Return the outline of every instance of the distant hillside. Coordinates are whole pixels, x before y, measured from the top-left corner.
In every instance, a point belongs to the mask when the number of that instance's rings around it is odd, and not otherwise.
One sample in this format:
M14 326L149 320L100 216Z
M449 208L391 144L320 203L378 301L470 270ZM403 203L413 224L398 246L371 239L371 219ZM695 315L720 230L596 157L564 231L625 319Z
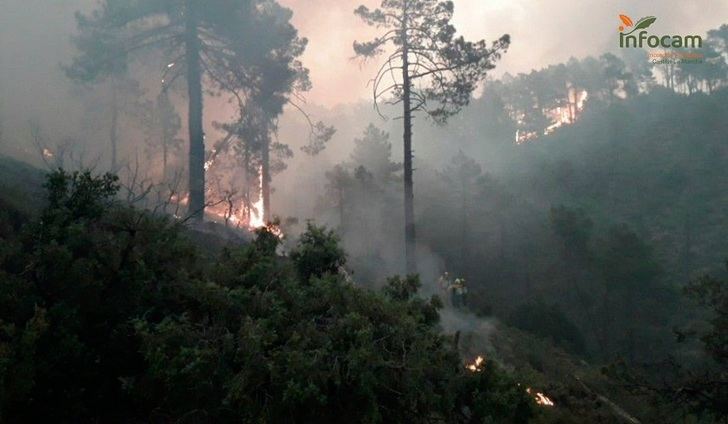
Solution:
M681 354L673 331L696 319L698 311L683 298L681 287L705 272L717 274L728 255L728 120L728 90L685 96L658 87L648 94L610 102L590 100L578 122L518 146L500 137L490 156L478 150L448 152L449 164L432 172L422 171L418 195L418 237L439 257L451 274L466 277L470 290L470 308L482 314L491 314L525 331L551 338L563 347L599 363L626 357L635 362ZM472 134L487 133L488 115L484 113ZM460 142L466 134L464 129L452 142ZM508 164L500 169L488 163Z
M605 223L628 223L653 245L663 266L678 282L719 265L728 255L728 133L728 90L724 89L711 95L699 94L682 96L661 88L649 94L609 105L594 104L589 107L580 121L524 147L515 164L505 176L510 190L543 207L559 204L582 207L597 221Z

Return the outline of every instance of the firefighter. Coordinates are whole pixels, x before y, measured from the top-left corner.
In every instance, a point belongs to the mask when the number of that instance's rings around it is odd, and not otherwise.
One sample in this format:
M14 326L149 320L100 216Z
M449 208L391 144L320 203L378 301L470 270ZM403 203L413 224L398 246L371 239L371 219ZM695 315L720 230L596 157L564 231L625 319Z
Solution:
M466 307L466 298L468 291L465 280L464 278L457 278L454 282L451 287L451 298L452 306L458 309L462 309Z
M444 273L438 280L438 285L441 293L446 296L448 294L450 287L452 283L448 272L444 272Z

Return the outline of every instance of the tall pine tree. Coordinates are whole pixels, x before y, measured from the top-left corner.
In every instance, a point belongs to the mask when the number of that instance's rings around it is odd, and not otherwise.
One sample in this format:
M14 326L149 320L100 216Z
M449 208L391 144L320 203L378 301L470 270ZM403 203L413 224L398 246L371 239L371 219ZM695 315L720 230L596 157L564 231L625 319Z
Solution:
M189 214L199 221L203 218L205 206L205 151L203 121L203 88L225 92L232 89L227 84L233 71L245 76L244 81L250 88L259 83L249 69L265 61L264 58L272 54L268 40L278 38L283 34L298 41L295 30L280 13L280 6L272 0L103 0L98 9L89 15L77 14L79 34L76 44L80 52L70 67L79 79L96 80L112 74L119 67L127 67L137 54L151 49L169 63L164 82L168 86L182 76L186 80L188 103L189 155Z
M404 130L404 192L406 269L408 273L416 273L413 166L412 141L412 120L415 113L424 112L436 122L442 124L469 102L472 94L477 85L509 46L510 40L509 35L504 35L489 46L484 41L470 42L461 37L456 37L456 31L451 22L454 10L453 1L425 0L382 0L380 8L372 10L362 5L354 12L369 25L382 29L382 34L369 42L354 42L355 53L362 58L371 58L386 53L386 59L372 81L374 103L378 111L380 101L384 100L393 105L402 105ZM390 101L384 98L391 95Z

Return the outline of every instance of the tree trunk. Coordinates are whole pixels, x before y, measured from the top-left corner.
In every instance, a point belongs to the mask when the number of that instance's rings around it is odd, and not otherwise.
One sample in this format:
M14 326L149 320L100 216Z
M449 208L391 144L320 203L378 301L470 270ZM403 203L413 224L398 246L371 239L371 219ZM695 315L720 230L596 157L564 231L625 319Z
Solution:
M168 147L166 137L163 140L163 160L162 177L162 181L164 182L168 181L167 180L168 171L167 173L168 166Z
M188 213L196 221L200 222L204 218L205 198L205 175L204 162L205 151L202 119L203 107L200 56L200 42L197 24L197 19L194 0L186 0L186 32L185 39L189 111L188 116L189 138L189 200Z
M109 138L110 136L111 154L111 172L115 174L118 170L117 152L118 138L118 117L119 113L118 102L117 83L116 78L112 78L111 83L112 98L111 101L111 120Z
M261 169L263 204L263 219L266 224L271 221L270 206L270 184L271 180L270 169L270 138L266 133L264 144L263 142L261 155L262 163Z
M166 182L168 174L168 150L173 138L170 134L171 131L169 127L169 123L167 119L167 106L169 102L167 91L163 90L157 102L157 114L158 114L161 126L161 140L163 165L162 170L162 182Z
M245 202L244 214L245 222L249 225L251 217L251 208L253 204L251 200L251 167L250 150L248 144L246 143L244 148L243 161L244 172L245 186L245 192L244 196Z
M405 223L405 246L406 268L407 274L417 274L415 225L414 218L413 164L412 149L412 121L411 98L411 86L409 70L407 30L406 17L408 12L405 5L404 17L405 15L405 22L403 26L403 51L402 55L403 59L402 71L403 83L403 102L404 112L403 116L404 126L403 145L404 143L404 201Z

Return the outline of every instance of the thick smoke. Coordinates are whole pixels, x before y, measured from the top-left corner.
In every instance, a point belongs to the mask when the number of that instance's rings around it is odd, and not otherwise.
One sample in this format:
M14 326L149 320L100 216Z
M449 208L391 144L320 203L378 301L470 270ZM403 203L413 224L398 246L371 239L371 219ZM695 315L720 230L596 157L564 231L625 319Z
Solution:
M62 68L74 54L71 38L75 31L74 12L91 10L95 3L91 0L4 0L0 6L0 122L3 142L0 151L42 165L38 144L54 146L72 145L85 152L85 165L105 170L109 161L106 115L96 102L103 104L105 93L74 85L64 75ZM303 62L310 68L314 88L307 96L307 109L313 117L335 125L337 132L326 151L312 159L298 150L306 142L306 122L295 110L289 110L282 119L278 140L289 145L296 156L288 161L286 170L274 177L273 212L282 217L295 217L302 223L310 219L333 226L338 224L330 212L320 210L320 198L326 187L325 171L348 159L355 139L370 122L390 132L393 162L401 162L401 126L396 111L385 111L388 121L381 118L371 107L367 82L377 64L353 62L352 41L372 36L372 29L359 22L352 12L357 5L377 6L376 0L281 0L282 4L294 9L294 23L310 42ZM634 16L655 15L666 32L703 32L708 28L717 27L728 13L728 3L712 1L710 13L693 2L670 0L657 5L647 1L610 3L593 0L577 2L562 0L557 2L456 0L455 24L466 37L492 40L504 33L510 33L514 42L495 72L495 77L505 72L516 73L567 60L572 55L600 54L613 49L618 13L628 13ZM374 277L401 272L402 266L395 258L401 257L402 234L398 227L402 197L392 192L391 209L384 212L367 204L367 198L358 201L363 216L357 231L342 235L346 248L355 256L378 256L388 258ZM487 140L479 145L453 147L448 138L450 129L463 129L465 118L454 119L448 128L437 129L419 117L415 130L417 197L426 194L427 184L422 185L423 175L434 174L460 149L482 161L488 161ZM132 105L123 118L120 137L124 146L120 154L130 161L149 155L144 146L145 133L139 127L139 111ZM221 135L212 125L212 121L227 121L235 113L233 106L221 99L206 103L207 147L211 148ZM421 246L420 263L425 291L444 269L441 260L429 252L433 246ZM141 63L147 79L139 82L150 101L157 97L163 64ZM184 121L184 99L179 92L172 96ZM183 139L186 131L184 124L179 133ZM390 221L386 226L379 225L383 219ZM487 164L488 171L498 164ZM376 243L361 241L376 239Z

